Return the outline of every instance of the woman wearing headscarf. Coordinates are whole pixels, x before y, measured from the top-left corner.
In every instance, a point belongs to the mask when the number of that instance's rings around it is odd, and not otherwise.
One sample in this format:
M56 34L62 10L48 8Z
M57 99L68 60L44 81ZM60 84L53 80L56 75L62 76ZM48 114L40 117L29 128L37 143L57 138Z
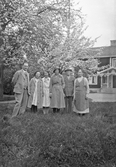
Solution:
M89 84L87 78L83 77L83 73L81 69L79 69L78 72L78 76L75 80L74 85L74 109L73 107L74 112L78 113L79 114L83 115L87 113L89 113L89 101L88 97L89 89Z
M57 66L57 68L55 68L54 73L51 77L50 82L50 106L53 110L54 114L55 112L59 112L59 110L65 108L65 105L64 94L63 90L65 86L64 79L62 75L60 74L60 70Z
M43 82L40 75L40 72L35 72L34 77L31 79L29 84L30 92L29 92L30 94L28 102L28 108L31 108L34 113L35 111L36 113L37 109L42 109L43 105L43 94L44 96L43 87Z

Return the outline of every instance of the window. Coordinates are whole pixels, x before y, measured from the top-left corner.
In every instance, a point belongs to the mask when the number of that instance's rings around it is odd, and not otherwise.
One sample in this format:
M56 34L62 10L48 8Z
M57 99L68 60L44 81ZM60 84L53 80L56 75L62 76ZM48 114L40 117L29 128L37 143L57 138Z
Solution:
M97 76L90 76L89 79L89 84L92 85L97 85Z
M112 61L112 66L116 68L116 58L113 58Z

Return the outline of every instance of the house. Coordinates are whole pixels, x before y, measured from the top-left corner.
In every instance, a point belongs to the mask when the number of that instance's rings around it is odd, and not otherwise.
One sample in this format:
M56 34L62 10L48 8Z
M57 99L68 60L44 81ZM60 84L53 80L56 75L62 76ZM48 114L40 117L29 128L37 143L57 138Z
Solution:
M94 75L89 77L89 80L90 90L93 91L104 93L116 93L116 40L111 40L110 42L110 46L101 47L93 48L94 49L101 49L102 47L102 52L101 54L96 56L95 58L96 58L100 61L100 65L99 63L98 67L106 66L109 67L105 69L100 71L101 72L96 72L98 73Z

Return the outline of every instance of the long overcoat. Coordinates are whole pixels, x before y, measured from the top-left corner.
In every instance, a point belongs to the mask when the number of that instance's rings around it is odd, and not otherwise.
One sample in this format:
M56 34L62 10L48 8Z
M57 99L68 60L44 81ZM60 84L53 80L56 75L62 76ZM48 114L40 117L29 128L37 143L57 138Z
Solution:
M65 86L64 79L62 75L61 74L55 75L57 74L53 74L50 80L50 94L51 92L50 107L53 108L60 108L58 109L63 108L65 108L64 94L63 90Z
M38 80L37 87L37 108L39 109L43 107L43 82L41 78ZM35 88L35 80L36 79L32 78L29 84L30 96L29 97L28 104L28 108L31 108L34 94Z
M49 107L50 105L50 101L49 90L50 82L50 78L48 77L46 78L41 79L43 80L43 89L44 93L43 100L43 107Z

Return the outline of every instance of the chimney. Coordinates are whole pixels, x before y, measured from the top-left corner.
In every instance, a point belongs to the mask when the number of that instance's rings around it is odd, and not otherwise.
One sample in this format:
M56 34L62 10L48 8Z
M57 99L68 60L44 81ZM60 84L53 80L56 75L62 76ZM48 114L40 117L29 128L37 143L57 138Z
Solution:
M110 40L111 46L116 46L116 40Z

